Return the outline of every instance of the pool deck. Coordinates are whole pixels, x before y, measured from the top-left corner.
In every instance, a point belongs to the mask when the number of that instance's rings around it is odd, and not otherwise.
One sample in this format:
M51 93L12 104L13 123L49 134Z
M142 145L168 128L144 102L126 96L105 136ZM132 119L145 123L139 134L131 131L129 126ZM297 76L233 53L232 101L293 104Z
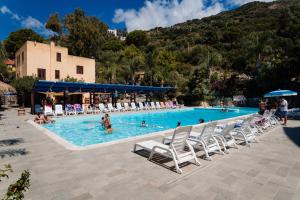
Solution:
M259 143L253 143L250 148L241 145L239 149L230 149L231 153L227 155L212 155L213 161L206 161L200 157L201 167L192 164L182 167L183 174L179 175L169 168L170 162L165 163L160 157L151 162L141 154L132 153L134 143L141 140L132 141L81 151L72 151L68 150L38 130L26 121L34 117L28 114L17 117L17 110L7 110L0 113L1 117L0 124L0 167L10 162L14 170L9 180L3 180L0 184L0 198L9 184L19 176L22 170L29 169L31 176L31 187L25 194L25 199L55 199L59 200L64 199L104 199L108 200L131 199L216 199L267 199L298 200L300 196L300 121L290 120L287 127L279 127L270 131L259 138ZM152 139L161 140L161 136L153 136Z

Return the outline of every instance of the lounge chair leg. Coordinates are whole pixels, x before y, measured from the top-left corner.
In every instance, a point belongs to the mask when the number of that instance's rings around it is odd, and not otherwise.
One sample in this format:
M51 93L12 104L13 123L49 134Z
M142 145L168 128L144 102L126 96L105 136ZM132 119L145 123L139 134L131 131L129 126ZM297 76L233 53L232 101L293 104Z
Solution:
M153 151L152 150L148 159L150 161L152 158L155 152Z
M199 160L198 162L198 160L195 156L195 164L198 166L202 165L201 164Z
M180 174L182 174L182 170L180 169L176 160L174 158L173 161L174 159L174 164L176 168L176 172Z

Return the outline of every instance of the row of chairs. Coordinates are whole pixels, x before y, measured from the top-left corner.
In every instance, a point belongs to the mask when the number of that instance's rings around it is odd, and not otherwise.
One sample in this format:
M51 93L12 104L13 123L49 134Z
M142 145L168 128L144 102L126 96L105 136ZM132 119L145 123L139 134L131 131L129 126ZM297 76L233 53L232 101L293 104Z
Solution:
M43 108L39 105L35 105L35 113L43 113L46 115L58 116L61 115L67 115L88 114L93 114L109 112L114 112L121 111L119 112L130 111L148 110L165 109L174 109L178 107L179 107L171 101L167 102L143 102L145 103L139 102L137 103L131 102L129 107L129 103L123 103L123 105L120 103L116 103L116 107L114 107L110 102L106 105L102 103L98 104L98 107L89 105L87 104L83 104L83 106L80 104L66 104L64 109L63 110L63 105L59 104L54 105L54 107L51 105L47 105Z
M257 142L259 136L280 124L273 112L266 112L263 116L259 115L252 115L240 120L234 120L219 123L217 121L191 126L179 127L175 129L173 135L163 138L161 142L150 140L137 143L134 146L134 152L141 150L145 150L150 152L148 160L151 160L155 154L159 154L162 156L167 157L172 159L177 173L182 173L182 171L179 167L179 164L192 161L197 165L201 165L195 152L204 152L205 158L212 161L211 154L216 153L224 155L229 153L229 148L238 148L238 144L244 144L250 147L250 143Z

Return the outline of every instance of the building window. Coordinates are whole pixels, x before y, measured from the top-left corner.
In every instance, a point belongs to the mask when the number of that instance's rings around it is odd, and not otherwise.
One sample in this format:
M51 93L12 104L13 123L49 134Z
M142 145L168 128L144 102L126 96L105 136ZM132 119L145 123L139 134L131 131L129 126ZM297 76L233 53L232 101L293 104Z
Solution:
M61 62L61 53L57 53L56 56L56 58L57 62Z
M76 74L83 74L84 73L83 70L83 66L77 66L76 72L78 73Z
M37 71L37 75L38 79L42 80L46 80L46 69L38 68Z
M55 70L55 79L60 79L60 70Z
M22 52L22 58L21 56L22 62L22 66L24 62L24 52Z

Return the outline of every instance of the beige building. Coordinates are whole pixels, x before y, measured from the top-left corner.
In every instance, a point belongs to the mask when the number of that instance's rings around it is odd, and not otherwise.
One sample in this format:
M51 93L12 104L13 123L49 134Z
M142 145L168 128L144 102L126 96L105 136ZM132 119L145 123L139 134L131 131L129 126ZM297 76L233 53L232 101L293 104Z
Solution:
M95 60L93 59L69 55L68 53L68 49L64 47L56 46L54 42L47 44L30 41L28 41L16 52L15 56L16 72L16 77L20 78L24 76L33 76L37 77L41 80L55 81L59 81L64 79L67 77L72 77L85 82L95 82Z

